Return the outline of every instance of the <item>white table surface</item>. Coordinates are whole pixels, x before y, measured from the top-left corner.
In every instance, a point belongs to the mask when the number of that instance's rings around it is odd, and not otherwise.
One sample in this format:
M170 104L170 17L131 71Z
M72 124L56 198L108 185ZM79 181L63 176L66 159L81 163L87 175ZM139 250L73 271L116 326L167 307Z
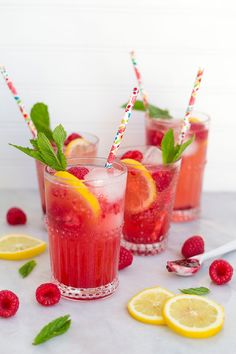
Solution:
M196 276L189 278L177 277L168 273L165 269L166 260L177 258L183 240L194 234L200 234L204 236L207 250L225 243L236 237L236 222L235 218L236 202L236 193L206 193L203 198L203 215L201 220L182 224L173 224L170 233L168 250L160 255L145 257L135 257L132 267L120 271L120 287L114 296L108 299L89 302L71 302L67 300L63 300L56 306L49 308L43 307L36 303L34 293L37 286L44 282L50 281L49 257L48 251L37 257L37 266L29 277L20 279L17 270L24 261L17 262L0 260L0 289L9 289L15 292L20 297L20 307L15 317L8 319L0 319L0 354L24 354L44 353L97 354L107 353L118 354L158 354L207 353L235 353L236 343L236 275L229 285L219 286L211 284L208 274L208 263ZM211 291L210 297L225 306L226 317L224 329L216 336L208 339L198 340L184 338L179 336L164 326L145 325L132 319L126 311L126 304L130 297L144 288L160 285L178 294L178 288L202 286L210 287ZM0 235L17 232L27 233L40 238L47 240L47 235L42 223L38 196L35 190L0 190ZM67 333L36 347L31 344L34 337L40 328L51 320L65 314L70 314L72 319L72 325ZM20 206L28 213L28 226L9 227L5 221L5 214L7 209L13 205ZM236 268L236 255L232 253L224 257Z

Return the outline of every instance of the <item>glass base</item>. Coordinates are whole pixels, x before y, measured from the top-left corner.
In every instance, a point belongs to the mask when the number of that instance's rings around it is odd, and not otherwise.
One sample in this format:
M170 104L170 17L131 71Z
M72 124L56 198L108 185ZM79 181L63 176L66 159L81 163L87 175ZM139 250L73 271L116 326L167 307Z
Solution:
M128 241L123 238L121 240L121 245L132 252L135 255L140 255L144 256L153 255L163 252L166 249L167 245L167 235L165 235L162 241L156 243L146 244L139 244L133 243Z
M64 285L53 278L53 282L57 285L60 290L61 294L62 297L71 300L90 300L99 299L111 296L115 291L117 288L119 284L118 278L116 278L111 282L105 285L99 287L93 288L76 288Z
M194 220L198 218L199 218L200 212L200 208L198 207L196 208L194 208L182 210L173 210L172 214L171 219L173 222L185 222Z

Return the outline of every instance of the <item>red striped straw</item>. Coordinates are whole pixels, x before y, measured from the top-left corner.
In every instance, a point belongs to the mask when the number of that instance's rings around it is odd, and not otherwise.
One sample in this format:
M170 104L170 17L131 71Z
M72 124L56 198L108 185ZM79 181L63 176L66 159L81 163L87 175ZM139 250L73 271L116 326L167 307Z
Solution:
M115 158L121 142L127 126L129 120L131 116L132 109L134 105L137 98L137 96L139 92L138 88L133 88L133 92L127 105L125 109L124 116L122 119L117 132L114 139L110 152L108 156L107 161L105 167L108 168L112 167L112 164Z
M12 81L9 77L8 73L5 68L5 67L0 65L0 71L3 77L17 104L21 113L31 132L31 133L35 139L37 136L37 130L33 122L30 117L30 116L26 111L24 105L15 88Z
M139 88L142 98L145 109L146 110L147 110L148 104L148 96L145 90L144 89L141 74L137 63L136 56L135 52L133 51L130 52L131 58L131 60L134 68L135 76L136 76L139 87Z
M204 70L201 68L199 68L194 84L190 99L188 105L183 121L183 123L179 136L178 144L181 145L183 142L185 138L185 137L189 130L191 125L189 119L194 108L196 98L198 90L199 90Z

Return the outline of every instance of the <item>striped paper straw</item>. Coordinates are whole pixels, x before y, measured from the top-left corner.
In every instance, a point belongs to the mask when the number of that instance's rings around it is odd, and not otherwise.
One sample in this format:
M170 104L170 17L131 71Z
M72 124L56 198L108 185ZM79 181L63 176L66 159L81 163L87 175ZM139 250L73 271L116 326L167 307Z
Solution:
M112 164L115 158L121 142L127 126L129 120L131 116L132 109L134 105L137 98L137 96L139 92L138 88L133 88L133 92L127 105L125 111L123 119L122 119L119 127L114 139L105 167L108 168L112 167Z
M194 84L190 99L188 105L183 121L183 123L179 136L178 144L180 145L182 144L184 140L186 135L190 128L190 123L189 119L194 107L195 102L198 90L199 90L203 74L204 69L199 68Z
M139 87L139 88L142 98L145 109L147 109L148 105L148 97L146 91L144 89L141 74L137 63L136 56L135 52L133 51L130 52L131 58L131 59L134 69L137 80Z
M4 66L0 66L0 71L3 77L17 104L21 113L31 132L34 138L37 137L37 132L36 128L31 119L29 114L26 111L24 107L24 105L15 88L12 81L9 77L8 73L5 68Z

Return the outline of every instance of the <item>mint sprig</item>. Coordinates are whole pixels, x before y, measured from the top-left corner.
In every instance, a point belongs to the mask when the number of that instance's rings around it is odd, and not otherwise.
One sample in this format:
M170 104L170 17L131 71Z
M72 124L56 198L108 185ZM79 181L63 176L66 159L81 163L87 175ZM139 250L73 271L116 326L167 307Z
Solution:
M19 268L18 273L19 271L19 273L22 277L23 278L27 277L30 274L37 264L35 260L30 260L32 261L29 261Z
M62 171L66 170L67 164L66 159L63 152L64 141L66 140L66 133L62 125L58 125L52 133L53 140L55 143L57 148L57 152L55 152L49 140L45 134L39 131L37 138L33 140L29 140L33 148L23 147L17 145L9 144L14 147L37 160L41 161L41 162L55 170Z
M151 104L148 104L147 109L148 113L151 118L155 118L170 119L172 118L168 110L165 110ZM144 106L143 101L137 99L133 107L133 110L140 111L146 111L145 107ZM122 108L125 108L127 104L123 104L125 105L122 105Z
M60 317L50 322L42 328L35 338L32 344L34 345L38 345L45 342L54 337L57 336L64 334L70 327L71 323L70 315L66 315L61 317Z
M38 133L44 133L49 140L52 141L53 139L52 131L50 125L50 118L47 105L43 103L37 103L32 107L30 115L33 122L36 128Z
M175 146L174 133L172 128L165 133L165 134L162 140L161 146L162 152L162 156L163 164L168 164L177 161L185 150L194 140L194 135L193 137L182 144L181 145L177 144Z
M211 290L205 287L198 287L196 288L191 288L183 289L179 289L182 293L187 294L200 295L200 296L208 294L210 291Z

